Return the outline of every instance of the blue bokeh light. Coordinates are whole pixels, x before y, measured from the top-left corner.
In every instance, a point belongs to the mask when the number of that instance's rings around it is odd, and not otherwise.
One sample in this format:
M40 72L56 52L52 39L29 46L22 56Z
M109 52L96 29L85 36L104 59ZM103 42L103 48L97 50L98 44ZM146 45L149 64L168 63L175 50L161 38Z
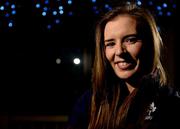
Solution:
M59 22L55 20L58 19L61 21L60 23L63 23L64 16L73 17L73 16L77 16L86 15L85 13L89 13L87 15L91 14L97 16L112 9L112 1L110 0L84 0L79 3L77 2L79 1L71 0L32 0L33 4L32 12L35 13L31 16L35 15L34 14L44 18L41 22L45 22L46 26L48 25L46 24L51 24L51 27L47 27L47 28L51 29L56 26L54 25L59 25L59 23ZM147 5L147 7L151 10L157 14L154 15L161 16L170 17L175 15L177 7L176 1L172 0L159 1L153 0L149 0L145 1L141 0L136 0L136 4L139 6ZM6 20L6 24L4 25L8 26L8 23L12 23L10 22L11 20L13 24L11 28L15 26L13 21L17 19L16 15L21 11L17 11L17 8L25 8L20 4L24 4L26 2L22 2L22 3L17 0L12 0L14 1L8 0L4 0L6 1L0 1L0 15L1 17L0 21L2 24L1 19ZM30 7L32 5L25 5ZM18 9L22 11L24 10Z

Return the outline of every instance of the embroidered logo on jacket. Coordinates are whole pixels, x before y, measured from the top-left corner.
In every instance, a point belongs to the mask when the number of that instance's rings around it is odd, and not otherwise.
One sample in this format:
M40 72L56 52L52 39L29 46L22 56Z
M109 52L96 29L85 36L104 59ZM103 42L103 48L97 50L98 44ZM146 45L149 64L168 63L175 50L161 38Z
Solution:
M153 114L156 110L156 107L154 102L152 102L149 106L149 107L147 111L147 115L145 116L145 120L152 120L153 118Z

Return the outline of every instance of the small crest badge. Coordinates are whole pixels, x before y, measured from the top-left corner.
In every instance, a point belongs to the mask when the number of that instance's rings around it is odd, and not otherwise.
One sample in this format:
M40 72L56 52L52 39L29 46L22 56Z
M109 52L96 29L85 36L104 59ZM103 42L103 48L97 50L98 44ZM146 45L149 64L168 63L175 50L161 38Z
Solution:
M153 114L156 110L157 109L154 102L152 102L149 106L149 107L147 111L147 115L145 116L145 120L152 120L153 116Z

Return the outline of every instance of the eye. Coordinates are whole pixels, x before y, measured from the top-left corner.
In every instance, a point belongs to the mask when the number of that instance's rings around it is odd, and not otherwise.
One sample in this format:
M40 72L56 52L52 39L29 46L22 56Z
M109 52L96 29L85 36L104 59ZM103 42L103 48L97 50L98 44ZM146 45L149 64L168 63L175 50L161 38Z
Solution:
M138 40L138 38L133 36L134 37L129 37L125 39L124 38L124 43L129 44L133 44L137 42Z
M115 42L106 42L105 45L105 47L113 47L115 44Z

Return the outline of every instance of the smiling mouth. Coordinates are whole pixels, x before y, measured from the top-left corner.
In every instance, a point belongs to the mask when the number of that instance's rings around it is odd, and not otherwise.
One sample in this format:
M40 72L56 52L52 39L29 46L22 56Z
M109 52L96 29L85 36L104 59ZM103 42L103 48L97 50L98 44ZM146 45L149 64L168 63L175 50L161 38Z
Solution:
M132 67L132 63L124 62L119 62L115 64L117 65L117 67L122 70L127 70L131 68Z

